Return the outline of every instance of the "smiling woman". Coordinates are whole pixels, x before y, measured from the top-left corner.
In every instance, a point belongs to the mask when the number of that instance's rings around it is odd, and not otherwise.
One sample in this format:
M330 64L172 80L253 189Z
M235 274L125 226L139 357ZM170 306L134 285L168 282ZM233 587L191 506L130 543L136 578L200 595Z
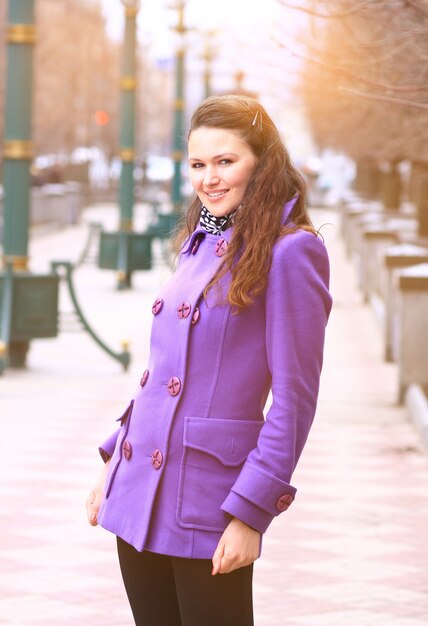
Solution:
M99 448L106 467L87 501L89 521L116 533L121 571L137 626L253 626L252 589L253 564L261 554L261 539L274 517L289 509L297 489L290 482L313 421L319 385L325 328L331 307L328 258L324 244L312 228L306 207L304 181L292 164L273 121L259 102L242 96L221 96L205 99L192 116L188 143L191 178L195 193L186 224L177 237L181 243L177 268L154 302L150 358L137 391L119 420L120 427ZM264 416L264 406L272 390L272 402Z

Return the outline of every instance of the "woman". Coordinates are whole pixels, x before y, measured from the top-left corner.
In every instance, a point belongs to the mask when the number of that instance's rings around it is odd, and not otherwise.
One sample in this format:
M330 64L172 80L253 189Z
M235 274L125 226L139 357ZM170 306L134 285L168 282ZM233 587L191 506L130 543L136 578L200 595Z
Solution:
M274 517L289 508L297 489L289 483L313 421L319 385L325 328L331 306L328 257L323 242L314 231L306 210L304 182L292 165L276 127L259 102L243 96L223 96L206 99L192 116L188 145L190 176L196 195L188 211L187 224L177 236L181 245L177 269L154 303L150 357L136 393L120 420L120 428L99 448L106 465L87 502L89 521L116 533L122 574L137 626L248 626L253 624L252 595L252 568L261 551L261 537ZM271 389L273 400L264 420L263 409Z

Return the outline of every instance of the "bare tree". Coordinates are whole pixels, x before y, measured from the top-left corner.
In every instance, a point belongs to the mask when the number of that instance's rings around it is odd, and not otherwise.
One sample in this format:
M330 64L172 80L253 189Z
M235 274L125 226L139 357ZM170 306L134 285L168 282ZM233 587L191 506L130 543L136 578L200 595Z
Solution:
M99 0L37 0L35 4L37 32L37 41L34 51L34 95L33 132L36 155L51 154L68 156L78 146L99 146L109 159L118 153L119 140L121 43L109 38ZM154 150L166 151L170 141L172 117L171 108L171 97L173 92L172 69L157 68L149 58L147 47L139 45L137 116L139 133L137 143L137 155L143 155ZM6 63L6 46L5 35L7 0L0 0L0 46L3 51L0 55L0 137L4 132L4 79Z
M428 0L391 0L385 3L374 0L316 2L312 0L300 4L278 0L289 8L307 13L313 35L298 43L291 44L288 51L304 60L300 92L303 96L314 136L320 147L330 146L347 153L356 160L373 159L377 161L428 160Z
M107 37L101 9L98 2L85 2L81 0L37 0L38 43L35 54L36 68L34 133L38 153L69 153L78 146L98 145L108 153L114 153L117 145L117 131L119 70L119 46ZM102 111L106 114L101 118L96 112Z

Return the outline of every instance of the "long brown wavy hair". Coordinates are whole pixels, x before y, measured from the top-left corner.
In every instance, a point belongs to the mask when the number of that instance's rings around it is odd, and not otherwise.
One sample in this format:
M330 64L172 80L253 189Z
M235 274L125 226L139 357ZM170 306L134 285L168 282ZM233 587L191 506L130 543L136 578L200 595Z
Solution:
M265 110L254 98L238 95L212 96L202 102L191 118L189 137L192 132L202 127L225 129L235 133L246 142L257 158L257 162L245 192L241 207L234 219L233 236L217 272L205 289L204 296L216 285L224 275L230 272L231 281L226 300L238 312L249 306L257 295L264 291L272 259L272 249L278 238L302 228L315 232L307 212L306 203L306 185L302 177L292 164L287 150L282 141L277 128ZM201 211L201 202L195 194L188 210L184 224L177 234L176 245L180 246L198 225ZM283 205L297 194L297 199L290 215L294 226L284 227L282 223Z

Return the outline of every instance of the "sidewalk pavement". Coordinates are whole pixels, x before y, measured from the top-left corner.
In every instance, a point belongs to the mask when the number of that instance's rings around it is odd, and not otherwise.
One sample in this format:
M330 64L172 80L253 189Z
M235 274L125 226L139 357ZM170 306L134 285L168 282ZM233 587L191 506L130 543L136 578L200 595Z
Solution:
M293 480L299 491L292 507L273 522L264 539L264 551L255 568L255 604L256 626L426 626L428 609L428 460L404 407L397 405L397 373L395 365L382 362L381 329L357 289L354 270L347 262L339 235L338 213L322 209L313 211L315 226L327 223L322 229L331 258L334 307L329 323L319 405L315 424ZM168 272L156 247L156 268L135 274L133 291L116 292L114 274L85 264L76 273L76 289L87 317L111 346L118 349L121 338L130 338L133 361L127 374L83 333L62 333L57 339L32 342L26 371L8 370L0 380L0 473L0 624L10 626L129 626L133 623L116 562L114 537L102 529L87 525L84 501L101 465L96 446L111 430L133 391L147 361L152 301ZM50 260L77 260L87 233L83 224L54 233L38 234L31 245L32 269L46 271ZM86 217L111 220L114 212L106 206L87 212ZM70 305L63 293L61 309Z

